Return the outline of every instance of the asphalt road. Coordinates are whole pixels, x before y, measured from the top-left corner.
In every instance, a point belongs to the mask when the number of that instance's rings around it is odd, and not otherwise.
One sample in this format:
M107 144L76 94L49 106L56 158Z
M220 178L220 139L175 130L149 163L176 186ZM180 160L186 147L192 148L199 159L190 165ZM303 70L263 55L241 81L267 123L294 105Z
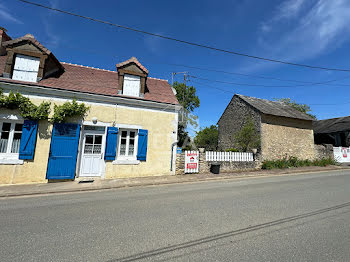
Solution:
M0 261L175 261L350 261L350 171L242 179L113 190L97 192L0 199Z

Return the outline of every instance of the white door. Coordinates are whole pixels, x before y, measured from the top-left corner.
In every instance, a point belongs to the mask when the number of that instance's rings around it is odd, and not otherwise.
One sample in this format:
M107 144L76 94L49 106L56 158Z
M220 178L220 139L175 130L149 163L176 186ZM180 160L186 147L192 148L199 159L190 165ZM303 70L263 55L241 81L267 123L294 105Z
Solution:
M83 130L83 140L81 160L80 176L85 177L90 177L101 176L102 171L104 162L103 156L104 150L104 130Z

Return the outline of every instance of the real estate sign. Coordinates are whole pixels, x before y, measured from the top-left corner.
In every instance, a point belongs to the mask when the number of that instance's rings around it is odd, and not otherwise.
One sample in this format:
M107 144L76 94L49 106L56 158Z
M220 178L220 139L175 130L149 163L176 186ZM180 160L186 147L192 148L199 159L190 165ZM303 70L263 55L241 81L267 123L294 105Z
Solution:
M343 147L334 147L333 149L334 155L334 159L339 162L341 163L345 163L350 162L350 146L349 148Z
M199 169L199 152L197 151L185 151L185 173L198 173Z

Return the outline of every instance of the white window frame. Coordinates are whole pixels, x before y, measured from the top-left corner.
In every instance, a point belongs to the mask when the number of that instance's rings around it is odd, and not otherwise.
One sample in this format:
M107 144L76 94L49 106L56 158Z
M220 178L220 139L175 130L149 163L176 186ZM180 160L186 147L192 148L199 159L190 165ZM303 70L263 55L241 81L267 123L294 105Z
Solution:
M37 80L40 64L40 58L32 56L23 55L19 54L16 54L14 61L14 65L12 73L12 79L15 80L31 82L37 82ZM26 67L20 68L21 69L16 68L16 64L19 63L20 60L23 64L23 61L27 62ZM34 63L37 64L37 68L34 70L28 67L28 62L32 64ZM24 79L19 78L17 77L23 75L23 74L28 78ZM33 74L33 73L37 75L33 78L34 77L28 77L28 76Z
M128 74L124 74L123 93L123 95L136 97L140 97L141 89L141 77L139 76L132 75ZM126 82L129 81L133 81L138 82L138 86L137 95L133 93L137 93L136 92L134 89L132 92L126 93Z
M137 159L138 141L138 130L136 129L120 129L118 133L119 133L118 138L118 148L117 153L118 151L117 160L136 161ZM126 147L126 155L120 155L121 142L122 136L122 131L127 132ZM132 156L128 156L129 150L130 136L130 132L135 132L134 145L134 151Z
M23 164L23 160L19 160L19 153L11 153L11 150L14 136L15 132L15 124L22 124L25 122L22 120L17 120L1 119L0 122L0 138L1 136L1 135L3 123L11 123L10 131L9 136L8 144L7 145L7 149L5 153L0 153L0 164Z

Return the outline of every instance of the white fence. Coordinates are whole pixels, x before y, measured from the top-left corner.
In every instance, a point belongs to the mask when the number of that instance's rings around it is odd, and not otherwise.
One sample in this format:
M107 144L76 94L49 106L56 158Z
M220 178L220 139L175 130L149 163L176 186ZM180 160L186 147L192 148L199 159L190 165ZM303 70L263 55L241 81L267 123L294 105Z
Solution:
M349 148L343 147L333 147L334 157L335 160L340 163L350 163L350 146Z
M243 152L221 152L207 151L206 154L206 161L216 161L235 162L249 162L254 161L253 153Z

